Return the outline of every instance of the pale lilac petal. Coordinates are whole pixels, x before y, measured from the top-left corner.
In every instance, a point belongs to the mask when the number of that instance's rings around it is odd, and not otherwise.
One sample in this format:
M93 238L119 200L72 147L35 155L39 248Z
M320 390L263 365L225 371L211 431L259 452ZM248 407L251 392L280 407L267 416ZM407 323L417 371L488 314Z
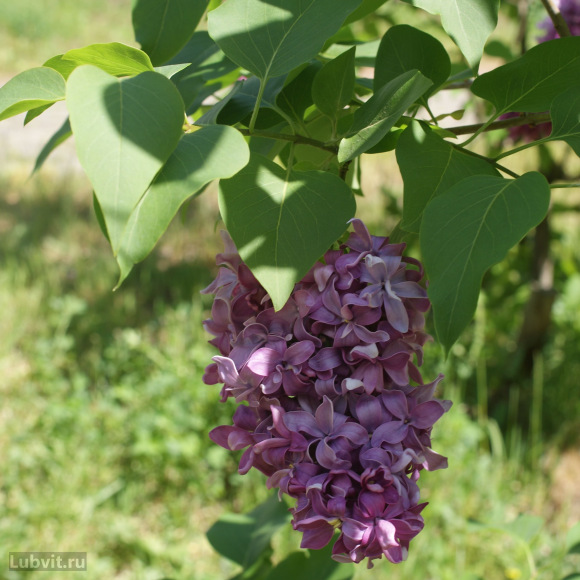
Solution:
M254 352L248 361L247 366L251 371L260 376L266 376L270 375L281 361L281 357L279 352L270 348L261 348Z

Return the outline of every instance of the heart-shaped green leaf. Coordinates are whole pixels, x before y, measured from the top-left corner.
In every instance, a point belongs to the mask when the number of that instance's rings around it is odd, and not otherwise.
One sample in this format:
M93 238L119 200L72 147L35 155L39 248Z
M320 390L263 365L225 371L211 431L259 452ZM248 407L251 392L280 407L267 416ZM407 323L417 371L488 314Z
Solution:
M153 70L153 66L147 54L137 49L121 43L115 42L114 43L98 44L90 45L80 49L74 49L69 51L62 55L62 62L66 63L70 62L76 67L84 65L93 65L114 76L133 76L145 72ZM54 65L62 69L62 64L55 61ZM70 71L65 70L64 73L70 75Z
M440 15L442 24L445 30L458 46L471 67L476 70L481 59L485 43L497 25L500 0L403 0L431 13Z
M207 7L209 0L135 0L133 4L132 19L136 39L141 45L143 50L151 57L151 61L157 66L164 64L179 52L191 37Z
M434 83L423 97L426 98L435 90L445 82L449 76L451 67L449 56L441 43L433 37L422 31L407 25L398 25L390 28L382 38L376 57L374 84L375 91L400 75L410 70L418 70Z
M433 305L435 326L438 338L447 352L473 317L483 276L487 269L504 258L509 249L517 243L546 216L549 204L550 189L544 176L536 172L530 172L515 180L507 180L500 177L480 175L464 179L427 204L423 217L420 234L421 248L425 266L430 283L428 293Z
M232 127L213 125L183 136L176 148L132 213L124 233L117 257L121 272L119 284L126 278L134 264L142 260L148 255L167 228L182 204L213 179L231 177L246 165L249 159L249 151L245 140L239 132Z
M496 107L496 116L511 111L524 112L541 112L549 109L555 97L569 89L580 90L580 37L568 37L542 43L532 48L517 60L497 68L477 78L472 85L472 93L489 101Z
M351 160L368 150L381 141L407 109L423 95L428 88L432 85L432 81L426 78L418 70L411 70L395 78L382 87L365 103L356 111L351 129L348 136L342 139L339 146L338 158L341 163Z
M159 170L174 150L181 135L184 117L183 103L175 86L163 76L154 72L146 72L137 76L120 80L93 66L81 66L69 76L66 99L79 160L91 182L102 209L113 251L117 253L127 221L137 203Z
M0 121L27 111L48 105L64 99L66 89L65 82L62 76L51 68L43 67L37 67L21 73L0 87Z
M268 292L277 311L283 307L297 282L304 276L319 257L323 255L346 229L348 220L354 216L356 207L352 191L338 176L322 171L291 172L258 155L252 155L249 164L231 179L221 181L219 198L221 214L242 258Z
M480 174L495 176L500 176L492 165L484 160L455 149L451 144L445 141L422 123L412 123L402 134L397 143L396 152L397 160L404 183L404 196L402 229L410 232L419 233L424 209L433 198L443 193L458 182L467 177Z
M264 2L260 0L236 0L232 2L226 2L208 14L208 28L210 35L228 57L239 65L244 67L263 80L287 73L296 67L316 56L323 47L326 40L338 31L347 17L361 4L361 0L280 0Z

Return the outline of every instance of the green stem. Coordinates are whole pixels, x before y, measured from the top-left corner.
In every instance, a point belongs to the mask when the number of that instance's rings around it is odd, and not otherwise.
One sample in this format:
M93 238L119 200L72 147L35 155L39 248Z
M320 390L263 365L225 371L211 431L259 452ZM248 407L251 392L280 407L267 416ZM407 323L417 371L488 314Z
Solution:
M469 155L483 160L487 162L499 170L516 179L520 177L520 175L505 167L496 162L495 160L467 149L464 149L461 145L450 143L455 149L459 151Z
M560 37L572 36L568 26L559 9L554 3L553 0L541 0L542 3L554 25L554 26Z
M527 149L531 147L539 145L548 142L552 140L549 136L545 138L541 139L528 143L522 145L513 149L506 151L495 157L496 161L503 158L514 154Z
M550 189L561 188L580 188L580 183L575 183L571 184L549 184Z
M254 132L254 129L261 103L265 89L266 83L264 79L260 79L260 86L256 101L250 122L249 127L249 132L252 133Z

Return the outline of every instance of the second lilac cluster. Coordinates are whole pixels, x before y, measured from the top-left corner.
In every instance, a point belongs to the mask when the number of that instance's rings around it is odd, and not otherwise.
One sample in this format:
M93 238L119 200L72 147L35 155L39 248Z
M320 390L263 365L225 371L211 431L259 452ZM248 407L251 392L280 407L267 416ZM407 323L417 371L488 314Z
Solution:
M424 332L424 314L430 306L422 281L423 269L419 261L403 256L404 244L390 244L388 238L371 236L361 220L352 220L354 231L340 249L328 251L295 288L285 307L276 313L266 292L240 258L230 237L224 233L225 251L216 258L220 267L216 280L203 292L215 294L211 319L204 322L206 330L215 337L210 341L221 352L207 368L203 380L208 384L223 383L222 402L231 397L239 404L233 416L233 425L218 426L209 433L213 441L230 450L243 450L238 472L245 474L252 466L268 476L267 485L295 498L292 526L303 533L302 548L321 549L335 538L332 557L339 561L370 561L384 556L393 563L405 560L410 542L423 528L418 482L420 471L447 467L446 459L431 449L431 428L452 403L434 398L434 391L442 376L425 385L417 366L422 364L422 347L429 337Z

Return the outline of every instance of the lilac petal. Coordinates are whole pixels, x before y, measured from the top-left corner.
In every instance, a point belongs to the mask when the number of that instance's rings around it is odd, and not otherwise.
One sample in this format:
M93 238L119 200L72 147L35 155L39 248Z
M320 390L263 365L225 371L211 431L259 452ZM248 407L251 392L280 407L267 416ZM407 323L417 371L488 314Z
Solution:
M421 386L417 388L415 396L417 403L422 403L433 399L434 393L438 384L445 376L440 373L437 378L432 382Z
M316 449L316 461L323 467L330 470L334 469L338 470L343 469L348 469L352 466L349 461L339 458L331 447L327 444L325 440L321 440Z
M343 425L332 434L332 438L339 437L344 437L357 446L361 446L368 442L368 433L365 427L357 423L349 421L344 423Z
M378 427L373 434L371 442L373 446L379 446L385 442L391 444L400 443L406 436L409 426L402 421L391 421Z
M253 439L251 435L245 431L239 428L231 426L219 426L210 431L209 436L212 441L225 448L233 451L242 449L253 443Z
M352 249L359 252L370 251L372 247L372 239L365 224L359 219L351 219L351 221L354 231L350 236L348 240L347 245Z
M298 342L289 347L285 356L286 361L291 365L299 365L303 363L311 357L315 350L315 346L313 342L307 340Z
M303 520L297 525L297 529L303 530L303 535L300 546L301 548L316 549L320 549L326 546L331 541L335 531L335 528L325 520L324 521L320 516Z
M426 447L422 450L425 457L424 468L429 471L434 471L440 469L446 469L448 466L448 461L447 457L441 455L432 450L431 448Z
M357 323L354 327L354 332L359 339L364 342L369 343L384 342L389 340L389 335L387 332L379 330L373 332L362 326Z
M291 411L284 414L283 419L285 425L290 431L299 432L304 432L314 437L319 438L324 437L325 433L321 430L314 417L314 416L307 412L303 411Z
M437 401L429 401L420 404L411 412L411 424L418 429L429 429L445 412L444 407Z
M215 356L211 359L216 362L220 381L232 387L243 387L244 385L240 380L238 372L234 363L230 358L219 356Z
M339 366L343 363L339 348L326 347L321 349L309 362L309 366L315 371L325 371L333 369Z
M408 315L405 307L403 303L400 299L391 297L385 294L384 297L384 306L388 322L398 331L404 334L408 331L409 323Z
M326 396L323 397L323 402L320 404L315 413L316 422L320 429L323 433L328 434L332 433L333 427L333 421L334 411L332 401Z
M404 298L427 298L427 293L425 289L415 282L409 281L404 281L392 285L392 289L397 296Z
M378 494L370 492L362 492L359 497L359 506L365 517L374 518L381 516L385 509L385 501L381 494Z
M362 359L373 360L377 358L379 354L377 346L373 342L373 344L355 346L351 351L353 358L359 359L364 358Z
M351 544L351 545L360 543L368 530L368 525L351 518L345 518L342 525L343 540L346 545Z
M281 361L281 356L279 352L270 348L261 348L254 352L249 359L247 363L247 366L251 371L260 376L266 376L270 375Z
M402 420L408 417L409 413L407 399L404 393L398 390L390 390L382 393L382 400L388 411L398 418Z
M359 398L356 404L356 413L359 421L369 432L373 432L381 423L383 418L382 415L382 411L380 403L376 397L370 396L365 394Z

